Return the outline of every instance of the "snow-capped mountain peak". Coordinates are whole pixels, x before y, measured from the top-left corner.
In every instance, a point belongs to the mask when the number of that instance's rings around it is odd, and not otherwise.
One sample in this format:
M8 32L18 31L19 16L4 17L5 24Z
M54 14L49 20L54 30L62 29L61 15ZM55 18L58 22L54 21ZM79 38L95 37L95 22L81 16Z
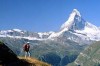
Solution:
M73 9L72 13L76 13L76 15L80 16L81 18L81 16L80 12L76 9Z
M70 30L79 30L84 29L85 25L85 23L86 21L82 18L80 13L77 9L73 9L73 10L68 19L63 25L62 23L61 30L68 28L66 29Z
M83 19L80 13L77 9L73 9L73 10L68 19L63 25L62 23L61 30L59 32L51 34L49 37L49 38L53 38L58 37L62 35L67 32L68 34L68 32L72 34L68 37L66 38L71 38L71 35L74 35L79 37L83 40L87 40L85 39L90 40L100 40L100 36L99 32L100 34L100 29L94 25L90 23ZM76 39L72 39L70 40L74 40Z

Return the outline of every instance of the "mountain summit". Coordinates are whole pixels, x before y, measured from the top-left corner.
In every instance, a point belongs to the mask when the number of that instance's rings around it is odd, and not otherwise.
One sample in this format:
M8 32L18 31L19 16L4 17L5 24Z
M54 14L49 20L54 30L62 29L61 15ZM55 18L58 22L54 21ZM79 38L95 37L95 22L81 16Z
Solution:
M80 13L77 9L73 9L72 13L70 15L68 19L64 24L62 24L60 29L61 31L58 32L57 33L54 33L50 35L50 38L52 38L53 37L54 38L54 37L58 37L61 36L63 33L67 31L67 32L70 32L71 34L69 37L67 36L67 38L70 38L71 40L74 40L74 39L71 39L72 34L81 38L82 40L96 40L97 41L100 40L100 34L99 33L100 33L100 29L94 25L83 19ZM72 37L72 38L75 38L75 37Z
M61 27L61 30L66 29L71 30L69 29L74 30L79 30L84 29L85 25L85 23L86 21L82 18L80 13L77 9L73 9L73 10L68 19Z

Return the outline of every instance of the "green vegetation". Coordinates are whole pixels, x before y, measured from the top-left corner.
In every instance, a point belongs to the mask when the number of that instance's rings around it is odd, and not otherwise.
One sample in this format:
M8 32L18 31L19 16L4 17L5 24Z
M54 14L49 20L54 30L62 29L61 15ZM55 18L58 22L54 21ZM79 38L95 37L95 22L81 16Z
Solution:
M79 65L84 66L100 66L100 41L95 43L94 43L86 48L83 52L81 52L77 59L72 63L67 66L75 66Z

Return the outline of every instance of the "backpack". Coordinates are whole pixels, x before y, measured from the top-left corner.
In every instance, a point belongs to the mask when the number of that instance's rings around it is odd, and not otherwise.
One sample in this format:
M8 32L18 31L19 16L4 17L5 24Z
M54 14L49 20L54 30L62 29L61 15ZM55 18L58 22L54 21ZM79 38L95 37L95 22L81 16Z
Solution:
M24 44L23 50L27 52L29 51L30 45L28 44Z

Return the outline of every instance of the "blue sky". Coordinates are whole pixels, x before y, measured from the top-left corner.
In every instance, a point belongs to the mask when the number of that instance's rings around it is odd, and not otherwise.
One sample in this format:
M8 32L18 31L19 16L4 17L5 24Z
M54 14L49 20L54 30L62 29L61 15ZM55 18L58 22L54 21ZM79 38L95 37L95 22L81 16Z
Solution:
M68 19L69 15L75 7L77 9L81 12L82 17L86 20L92 23L97 26L100 26L100 0L0 0L0 30L4 30L17 28L19 29L31 31L36 32L58 31L59 30L61 25Z

